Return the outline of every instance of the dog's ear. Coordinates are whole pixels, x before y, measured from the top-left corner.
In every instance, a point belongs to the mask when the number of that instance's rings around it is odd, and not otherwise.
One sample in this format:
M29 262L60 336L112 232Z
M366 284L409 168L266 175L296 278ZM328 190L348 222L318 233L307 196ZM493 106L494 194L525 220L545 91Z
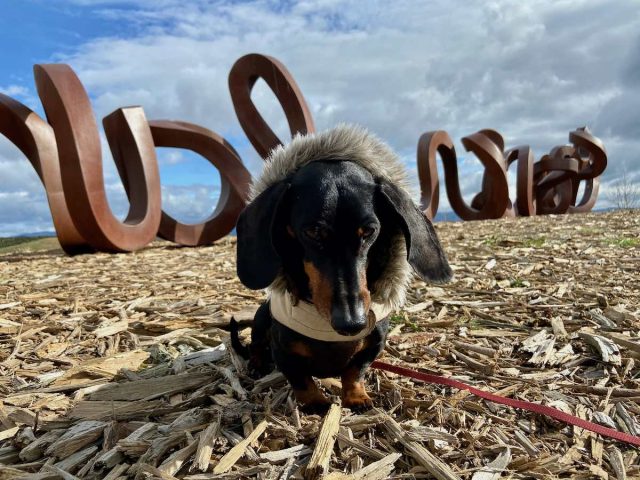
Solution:
M237 274L242 283L249 288L257 290L268 287L273 281L281 268L282 262L274 243L274 238L277 219L284 197L290 186L289 182L280 182L269 187L255 198L243 211L240 215L237 224Z
M407 253L407 260L416 272L423 280L438 283L443 283L451 279L452 272L433 226L430 221L405 192L398 187L382 179L378 184L376 205L381 215L381 222L390 220L400 227L405 237Z

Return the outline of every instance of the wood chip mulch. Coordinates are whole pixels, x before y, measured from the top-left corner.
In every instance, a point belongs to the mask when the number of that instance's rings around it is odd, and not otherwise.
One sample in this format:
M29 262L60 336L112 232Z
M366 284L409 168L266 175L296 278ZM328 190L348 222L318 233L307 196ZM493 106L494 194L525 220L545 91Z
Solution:
M282 376L276 372L255 382L246 375L246 365L229 350L226 327L232 314L247 325L264 293L245 290L235 277L234 241L231 237L207 248L188 249L160 242L135 254L65 256L59 252L19 252L0 257L0 479L26 478L37 479L238 479L242 478L413 479L625 479L640 478L640 450L534 414L486 402L464 392L421 383L378 371L370 371L367 383L377 408L356 414L336 405L323 417L300 413ZM384 360L455 378L504 396L541 403L638 436L640 427L640 212L626 212L438 224L438 230L457 276L451 284L435 287L416 281L405 309L395 314ZM321 382L333 396L340 391L337 379Z

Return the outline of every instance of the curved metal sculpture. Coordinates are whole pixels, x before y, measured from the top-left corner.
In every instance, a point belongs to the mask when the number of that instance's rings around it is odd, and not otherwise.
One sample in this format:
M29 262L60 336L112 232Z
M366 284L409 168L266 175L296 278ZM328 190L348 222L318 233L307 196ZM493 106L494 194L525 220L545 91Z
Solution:
M426 215L432 219L437 213L439 201L439 181L436 162L438 153L443 162L446 189L452 209L463 220L495 219L510 216L530 216L538 214L578 213L591 211L598 196L599 177L606 168L607 156L602 142L584 127L571 132L568 136L573 145L557 146L535 163L530 146L522 145L505 151L503 138L497 131L485 129L461 139L466 149L476 155L484 166L481 191L474 196L470 206L465 203L460 192L456 155L452 140L445 131L428 132L422 135L418 143L418 169L421 191L421 205ZM512 163L517 163L516 198L514 203L510 200L507 181L507 170ZM583 196L577 204L577 196L582 180L585 184Z
M92 249L86 247L86 242L75 227L67 205L61 176L59 159L53 129L37 114L22 104L3 94L0 94L0 133L21 150L30 162L38 175L45 189L54 226L59 242L66 253L71 254L83 253Z
M233 105L239 121L246 135L258 153L263 159L268 157L270 151L283 143L267 124L255 106L251 98L251 92L258 79L262 78L275 95L284 111L292 137L299 133L304 134L315 132L314 121L303 95L292 76L283 64L273 57L257 54L248 54L237 60L230 71L229 78L229 87Z
M199 154L211 163L220 173L221 186L217 208L208 218L198 224L186 224L177 220L163 210L157 235L162 238L186 246L197 246L210 244L230 233L235 226L236 220L246 203L250 176L233 147L216 133L197 125L185 122L162 120L148 121L155 146L187 149ZM113 157L129 199L136 187L131 184L126 169L126 157L122 156L119 151L113 150ZM111 132L105 130L111 144Z
M501 139L497 133L479 132L463 138L462 142L466 150L475 153L485 168L482 191L475 196L471 205L465 203L460 190L456 152L450 137L444 130L424 133L419 140L417 156L418 171L421 188L421 205L429 219L435 217L439 203L439 182L436 163L436 153L439 153L442 159L445 175L445 185L452 208L457 215L466 220L497 218L504 216L511 206L509 199L506 172L506 165L503 157Z
M68 65L35 65L34 72L37 89L49 122L45 121L25 106L5 95L0 94L0 131L27 156L43 183L47 194L57 236L65 253L74 254L95 251L131 251L144 247L158 235L174 242L191 246L209 244L226 235L234 228L237 217L246 203L250 176L233 147L217 134L201 127L183 122L147 121L141 107L120 108L103 119L104 130L130 203L129 213L122 223L111 212L104 187L100 138L88 96L77 76ZM221 192L217 207L211 216L199 224L191 225L180 223L161 209L161 189L155 146L190 149L203 156L219 170L221 175Z
M238 154L228 142L214 132L194 124L163 120L149 121L154 142L157 147L171 147L192 150L207 159L220 173L220 193L216 210L204 221L197 224L183 224L163 211L158 234L161 238L186 246L194 246L210 244L231 232L235 226L238 216L246 204L251 176L243 164Z
M226 235L232 230L248 196L250 176L234 148L216 133L194 124L165 120L147 120L141 107L121 108L104 118L103 125L112 154L130 203L129 213L123 223L114 217L108 204L104 187L100 139L88 96L81 82L68 65L55 64L34 66L36 86L49 123L25 106L0 93L0 133L16 145L29 160L44 185L58 238L65 252L72 254L94 251L131 251L145 246L157 235L178 244L192 246L209 244ZM587 212L593 208L599 191L599 177L607 166L607 157L603 144L584 127L569 133L570 145L556 146L536 163L529 146L524 145L505 150L503 138L496 130L486 129L462 138L462 145L479 159L484 168L481 191L467 205L460 190L456 152L450 136L444 131L427 132L419 138L417 153L422 206L429 219L436 215L439 202L439 181L436 162L438 154L443 161L446 191L453 209L464 221L539 214ZM236 61L229 74L229 89L238 120L253 146L263 159L282 142L267 124L251 100L251 90L261 77L271 89L284 111L292 135L315 132L313 118L299 87L284 65L274 58L250 53ZM155 147L171 147L191 150L203 156L220 172L221 190L218 205L208 218L197 224L184 224L161 210L161 190ZM517 189L515 203L510 200L507 178L508 167L517 164ZM582 181L585 187L581 199L577 198Z
M603 144L598 138L592 135L585 126L569 133L570 146L555 147L550 153L541 158L537 174L542 177L538 184L538 197L543 201L540 213L582 213L590 211L595 204L599 191L599 178L606 168L607 164L607 155ZM583 180L585 184L583 197L577 202L580 184Z
M120 222L111 212L104 187L101 146L98 130L87 93L75 73L66 65L35 65L34 72L37 89L49 122L54 131L59 155L61 159L60 168L65 195L73 223L82 237L95 249L107 251L132 251L143 247L155 238L160 222L160 186L158 166L150 130L141 107L132 107L117 110L104 119L103 124L111 139L118 139L109 146L127 159L125 165L126 175L130 183L135 181L138 188L132 189L129 212L124 222Z

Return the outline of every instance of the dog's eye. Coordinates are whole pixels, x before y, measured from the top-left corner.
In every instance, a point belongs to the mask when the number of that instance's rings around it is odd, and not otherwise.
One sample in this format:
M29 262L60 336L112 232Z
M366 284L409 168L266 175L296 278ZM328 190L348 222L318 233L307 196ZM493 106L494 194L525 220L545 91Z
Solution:
M310 227L303 229L303 234L308 238L314 241L319 241L324 237L323 233L320 228L316 226L317 227Z
M360 230L360 237L364 240L368 239L369 238L375 233L375 229L371 227L362 227L358 230Z

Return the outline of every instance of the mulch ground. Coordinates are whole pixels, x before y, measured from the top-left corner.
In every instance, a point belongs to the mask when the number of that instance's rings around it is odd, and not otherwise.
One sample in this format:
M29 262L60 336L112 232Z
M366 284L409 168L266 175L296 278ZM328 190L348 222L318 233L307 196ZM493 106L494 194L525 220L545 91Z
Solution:
M247 326L264 293L246 290L235 277L235 239L229 238L207 248L188 249L161 242L134 254L65 256L60 251L4 253L0 261L0 479L249 478L299 478L366 479L403 478L473 479L522 478L622 479L640 478L640 450L542 416L483 401L465 392L416 382L379 371L369 371L367 384L377 408L359 414L336 406L324 417L299 412L288 386L278 372L256 381L247 377L244 363L229 351L227 327L232 314ZM457 276L451 284L434 287L415 281L405 309L393 314L391 335L383 360L454 378L505 396L542 403L619 430L640 435L640 211L443 224L436 226ZM339 381L327 380L321 384L332 395L339 393Z

